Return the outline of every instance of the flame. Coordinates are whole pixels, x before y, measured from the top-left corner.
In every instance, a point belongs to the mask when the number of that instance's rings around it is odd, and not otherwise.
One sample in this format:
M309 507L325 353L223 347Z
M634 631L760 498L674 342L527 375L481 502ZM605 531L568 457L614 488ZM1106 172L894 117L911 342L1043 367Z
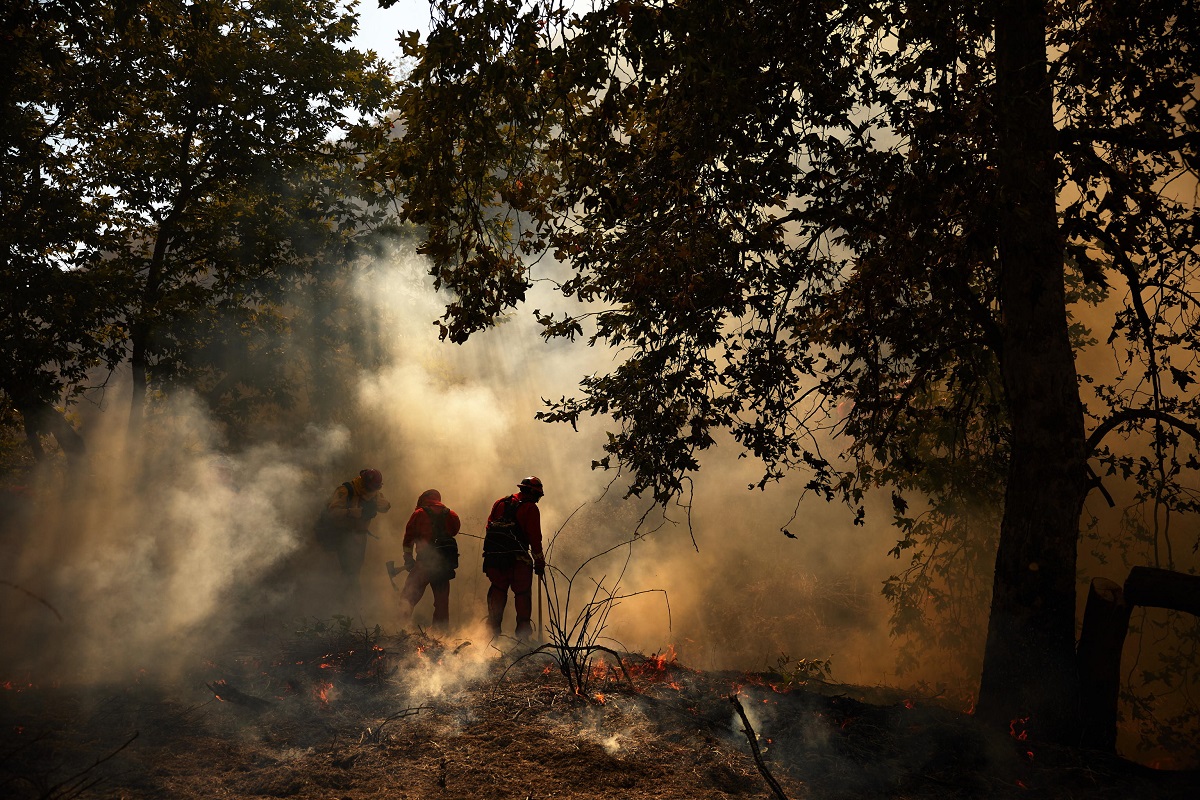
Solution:
M905 699L903 702L904 707L910 710L915 708L915 704L913 700L909 699Z
M631 677L646 678L653 682L663 681L665 685L677 690L681 688L678 682L667 677L671 672L682 671L686 669L677 663L677 655L674 645L669 645L663 653L656 653L646 657L637 663L622 662Z
M329 693L333 687L333 682L318 682L314 687L314 696L323 704L327 704L329 700Z
M662 671L666 669L668 664L675 665L677 658L677 653L674 644L669 644L666 649L662 654L654 654L648 658L648 662L653 663L655 669Z
M599 692L594 694L594 700L600 704L604 704L606 702L606 698L604 694Z

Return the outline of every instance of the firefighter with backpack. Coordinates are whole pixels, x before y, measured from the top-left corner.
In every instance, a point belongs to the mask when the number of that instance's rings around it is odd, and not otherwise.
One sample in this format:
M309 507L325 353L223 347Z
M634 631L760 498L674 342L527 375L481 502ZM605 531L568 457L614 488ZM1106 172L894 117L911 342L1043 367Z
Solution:
M404 567L408 572L400 597L404 623L410 619L413 609L422 598L427 587L432 589L434 603L432 629L443 633L449 628L449 610L450 580L454 578L458 563L458 549L456 539L460 529L460 519L456 512L443 505L439 490L431 489L422 493L412 514L407 522L403 539ZM389 577L393 577L401 571L388 561Z
M499 636L509 590L513 593L516 618L515 637L520 640L529 639L532 633L532 590L533 576L543 577L545 568L538 502L544 494L543 485L539 478L531 475L520 482L517 493L501 498L494 503L487 524L483 547L483 571L490 581L487 599L489 629L493 637Z
M337 557L343 581L343 590L351 601L357 600L359 588L359 574L365 558L367 536L375 536L368 529L376 514L388 512L391 503L382 495L383 476L378 469L368 468L360 471L357 477L338 486L319 518L316 530L317 540L323 548L334 552Z

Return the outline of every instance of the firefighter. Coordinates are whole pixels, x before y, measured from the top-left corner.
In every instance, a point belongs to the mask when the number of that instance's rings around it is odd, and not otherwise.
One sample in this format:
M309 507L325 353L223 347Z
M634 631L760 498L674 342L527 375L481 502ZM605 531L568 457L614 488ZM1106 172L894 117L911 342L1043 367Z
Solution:
M410 621L414 606L423 598L426 587L431 587L434 601L432 628L442 634L449 628L449 607L450 585L458 565L458 550L455 538L460 531L460 519L456 512L443 505L439 490L430 489L420 495L415 509L407 522L403 539L404 567L408 572L401 594L401 611L404 623ZM389 562L389 576L399 573Z
M360 471L357 477L340 485L327 503L327 516L342 529L334 547L344 581L344 589L351 595L351 599L357 599L360 571L365 558L367 536L371 535L369 528L372 519L379 513L386 513L390 508L390 503L382 494L383 477L378 469L368 468Z
M494 503L487 524L483 549L483 570L490 582L487 598L489 628L493 637L499 636L509 590L513 593L516 618L516 639L525 640L532 635L532 575L543 576L545 568L538 502L544 494L542 481L534 475L520 481L518 493L501 498Z

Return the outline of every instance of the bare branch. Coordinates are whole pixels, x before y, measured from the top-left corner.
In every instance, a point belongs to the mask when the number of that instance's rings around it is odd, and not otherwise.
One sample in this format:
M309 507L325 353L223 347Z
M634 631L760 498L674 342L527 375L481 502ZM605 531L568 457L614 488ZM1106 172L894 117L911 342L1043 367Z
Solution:
M756 735L743 707L736 694L730 694L729 699L735 708L743 723L743 731L747 738L756 765L775 795L780 800L789 800L781 787L766 766L756 742Z
M1093 455L1106 435L1116 428L1124 424L1153 419L1171 426L1187 434L1200 446L1200 428L1195 424L1164 411L1148 408L1139 408L1135 409L1126 409L1115 414L1104 421L1093 430L1086 443L1087 452Z

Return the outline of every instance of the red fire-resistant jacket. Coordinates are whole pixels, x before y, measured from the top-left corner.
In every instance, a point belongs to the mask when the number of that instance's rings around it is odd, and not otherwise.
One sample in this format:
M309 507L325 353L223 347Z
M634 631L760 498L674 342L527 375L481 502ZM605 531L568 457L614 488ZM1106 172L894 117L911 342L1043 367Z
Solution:
M496 501L489 515L489 521L503 519L506 504L511 498L523 500L516 513L516 520L524 535L529 545L535 564L540 565L544 563L542 536L540 525L540 509L535 502L523 498L519 492L507 497L503 497Z
M422 494L417 506L406 524L403 545L405 553L411 553L415 544L427 544L433 540L433 524L426 509L432 510L436 513L446 512L445 531L448 536L456 536L460 530L461 524L459 516L440 502L440 494L433 489Z

